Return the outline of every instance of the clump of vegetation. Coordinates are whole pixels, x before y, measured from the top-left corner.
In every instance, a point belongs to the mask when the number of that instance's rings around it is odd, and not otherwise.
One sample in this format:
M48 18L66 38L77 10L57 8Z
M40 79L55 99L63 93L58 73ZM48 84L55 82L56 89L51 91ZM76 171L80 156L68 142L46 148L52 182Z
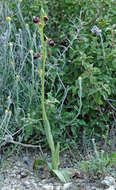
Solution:
M78 167L79 169L83 174L95 179L100 178L104 176L108 175L108 173L113 175L113 168L116 162L116 152L111 153L111 151L109 154L103 150L97 150L97 147L95 142L93 138L92 142L93 140L94 151L92 152L88 152L87 157L86 155L86 159L85 161L85 157L82 161L78 162Z

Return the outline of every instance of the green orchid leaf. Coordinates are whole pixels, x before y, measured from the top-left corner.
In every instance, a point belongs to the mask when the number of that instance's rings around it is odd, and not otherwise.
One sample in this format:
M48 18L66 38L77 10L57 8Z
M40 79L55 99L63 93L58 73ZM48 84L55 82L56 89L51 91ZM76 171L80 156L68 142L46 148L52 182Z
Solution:
M62 183L66 183L69 182L70 178L70 177L67 171L62 170L58 169L60 170L52 170L52 172L56 174L56 175Z

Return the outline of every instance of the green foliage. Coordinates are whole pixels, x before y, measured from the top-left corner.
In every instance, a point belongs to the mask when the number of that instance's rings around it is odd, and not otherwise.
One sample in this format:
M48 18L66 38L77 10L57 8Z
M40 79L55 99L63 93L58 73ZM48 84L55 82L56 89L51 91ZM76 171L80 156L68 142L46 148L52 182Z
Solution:
M28 111L27 115L28 116L21 119L25 127L24 128L25 137L24 135L24 141L27 142L27 141L31 143L39 143L40 139L38 139L38 136L42 137L41 138L41 142L44 142L45 140L45 136L44 131L41 120L43 119L41 119L42 115L41 117L41 112L39 111L40 107L38 106L39 107L35 109L35 105L34 108L31 105L31 110Z
M96 177L100 177L102 175L106 175L107 173L112 171L111 169L114 165L116 162L116 154L115 152L111 153L110 154L106 152L103 150L100 151L98 150L94 139L92 139L93 146L94 150L94 153L89 153L87 156L87 160L85 160L78 162L78 166L82 172L83 172L90 176Z
M98 151L96 156L96 154L94 155L95 154L91 155L93 154L88 155L87 161L84 160L79 162L78 165L79 168L81 172L83 172L90 176L97 177L99 177L101 175L105 175L109 172L111 171L111 167L116 163L116 154L115 152L110 156L102 150L99 153Z
M67 115L65 122L69 123L71 131L76 131L72 134L76 133L81 126L78 123L78 118L74 120L74 121L70 126L70 121L75 117L76 113L76 109L73 108L76 106L78 112L79 105L78 90L79 90L78 77L81 76L82 78L82 104L83 102L81 113L79 119L86 123L86 130L89 135L94 127L95 135L99 136L106 131L106 123L110 126L113 124L111 123L114 111L113 110L108 103L108 99L111 99L111 103L115 108L116 102L112 100L116 99L115 98L115 85L116 81L115 76L115 60L114 55L115 45L112 46L112 43L115 43L115 39L112 36L112 32L114 32L114 27L115 22L111 18L116 16L114 15L115 9L115 1L110 2L102 1L101 2L97 1L64 1L60 3L53 0L50 10L50 18L53 22L48 26L56 32L51 32L52 37L56 39L57 45L61 50L61 54L58 54L58 59L57 63L61 62L60 63L59 70L59 74L63 83L66 89L70 85L70 90L67 95L63 108L61 117L64 119L64 115ZM103 48L102 43L100 37L92 33L91 30L94 25L97 25L102 31L102 35L105 52L105 58L103 55ZM63 90L63 85L59 94L60 98ZM53 24L56 18L56 26ZM51 17L52 10L53 12Z
M61 145L65 142L67 137L71 136L76 143L81 136L84 130L89 137L94 132L95 136L101 137L106 131L106 126L107 124L110 128L114 119L114 114L116 105L115 96L116 92L115 88L116 82L116 78L115 71L116 67L115 60L115 53L116 49L114 36L115 30L115 23L116 1L83 0L65 1L48 0L43 2L45 10L49 18L49 20L44 29L46 34L55 41L55 46L52 50L47 46L47 52L49 55L46 61L45 84L45 100L46 110L50 123L55 141L60 140ZM45 135L41 121L42 113L40 105L41 99L41 81L37 71L38 69L38 61L33 60L29 52L31 48L34 52L34 54L41 51L41 45L40 37L36 31L36 29L32 23L33 16L40 16L40 0L23 0L20 4L17 0L13 1L9 0L10 1L4 1L0 8L2 21L0 28L1 36L0 40L1 44L0 51L1 57L0 74L1 82L1 103L0 110L2 115L1 122L5 116L5 109L11 109L14 113L10 119L8 128L13 133L24 126L24 142L29 141L33 136L33 143L44 141ZM102 38L91 31L92 27L96 25L101 30ZM81 75L82 79L82 104L80 110L80 89L78 79ZM11 23L6 23L6 16L11 16ZM10 107L8 107L8 96L10 96ZM34 40L33 36L36 32L36 40ZM13 42L13 46L9 46L9 42ZM19 79L14 78L19 73ZM9 63L13 61L15 66ZM41 58L39 62L41 66Z

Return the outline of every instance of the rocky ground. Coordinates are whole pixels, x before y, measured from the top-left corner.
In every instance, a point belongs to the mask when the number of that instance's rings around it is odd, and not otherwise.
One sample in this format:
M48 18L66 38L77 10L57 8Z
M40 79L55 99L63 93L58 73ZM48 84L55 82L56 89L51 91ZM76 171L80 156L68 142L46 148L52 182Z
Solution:
M14 154L6 159L7 158L3 159L4 158L3 156L1 164L0 183L0 190L27 190L25 189L32 190L56 190L69 190L67 189L74 190L116 190L116 181L114 177L110 176L109 175L104 177L102 176L98 179L91 179L87 177L88 176L82 174L78 171L72 176L70 181L68 183L64 184L60 183L57 178L52 176L49 172L48 170L40 168L38 171L33 170L33 161L40 156L37 152L33 151L35 152L27 153L28 152L21 154ZM70 162L67 161L71 159L69 154L65 154L62 158L62 162L61 166L66 167L72 167ZM48 159L49 161L49 157L48 155Z

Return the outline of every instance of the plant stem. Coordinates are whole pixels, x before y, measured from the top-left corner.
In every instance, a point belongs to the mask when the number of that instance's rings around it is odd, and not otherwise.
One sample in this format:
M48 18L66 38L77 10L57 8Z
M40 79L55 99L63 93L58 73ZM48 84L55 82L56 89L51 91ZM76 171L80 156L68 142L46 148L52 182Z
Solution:
M41 92L41 99L42 111L44 124L46 135L48 142L49 145L52 152L52 156L54 154L55 150L55 148L52 134L50 125L46 114L44 100L45 98L44 97L45 91L44 87L45 75L45 71L46 55L46 43L44 39L44 34L43 30L44 26L44 20L42 24L43 27L41 27L40 32L41 36L42 50L42 55L43 63L42 74L41 83L42 87Z
M45 79L44 81L45 75L45 69L46 55L46 45L44 39L43 27L42 26L40 33L41 33L41 37L42 49L42 55L43 61L42 76L41 83L42 87L41 94L41 99L42 109L43 117L43 121L45 121L45 112L44 97L44 90L45 92L44 87L44 83Z
M41 50L42 60L42 68L41 85L41 102L42 110L42 114L44 125L46 136L49 146L51 150L52 156L52 169L56 170L58 169L59 161L59 152L60 146L58 142L56 148L55 147L53 138L50 124L46 114L44 99L45 101L45 90L44 86L45 80L45 72L46 56L47 56L46 49L46 42L44 38L44 24L45 26L44 19L44 15L45 13L43 8L42 6L41 13L41 22L38 26L39 32L40 32L42 48Z

